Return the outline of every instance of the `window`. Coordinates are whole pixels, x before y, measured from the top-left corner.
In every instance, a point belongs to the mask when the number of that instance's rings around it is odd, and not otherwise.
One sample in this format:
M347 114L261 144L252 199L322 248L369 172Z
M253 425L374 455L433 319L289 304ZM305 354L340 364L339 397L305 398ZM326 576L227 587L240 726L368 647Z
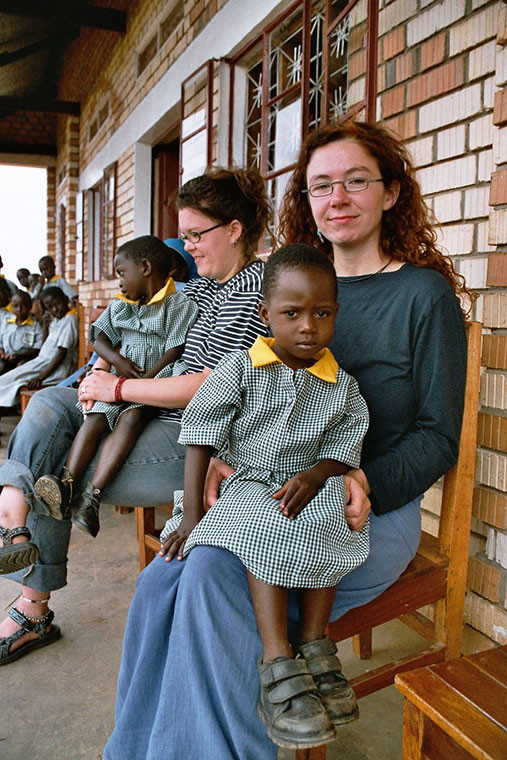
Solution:
M180 38L183 34L183 29L184 5L183 0L177 0L173 4L171 9L157 26L156 30L151 36L142 49L136 56L137 63L136 70L137 76L141 76L144 71L169 39L174 38L177 32L176 40Z
M203 173L213 161L215 143L217 110L215 106L214 91L217 87L218 67L218 60L209 60L182 83L182 90L181 101L182 107L181 130L181 185L189 179Z
M110 109L109 98L107 98L97 110L88 127L88 142L91 142L105 123L109 117Z
M333 121L346 114L353 114L358 118L373 120L376 98L376 61L378 0L302 0L292 6L232 61L234 65L231 94L233 132L229 150L230 162L239 165L257 166L266 180L275 211L279 206L289 177L297 157L302 138L317 125Z
M104 279L110 279L114 277L114 268L113 263L116 246L116 163L106 169L100 182L88 192L88 280L93 281Z

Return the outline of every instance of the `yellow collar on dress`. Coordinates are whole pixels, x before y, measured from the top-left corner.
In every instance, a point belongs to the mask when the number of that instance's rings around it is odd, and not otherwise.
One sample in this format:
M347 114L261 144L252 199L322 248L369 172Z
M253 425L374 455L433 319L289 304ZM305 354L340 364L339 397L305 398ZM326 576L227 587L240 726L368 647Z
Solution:
M71 308L66 314L65 316L70 315L77 315L76 309L75 308Z
M275 342L274 338L258 336L253 346L249 350L249 354L253 367L263 366L275 362L283 363L279 357L273 352L272 347ZM315 363L310 367L306 368L310 373L327 382L336 383L336 373L338 369L338 364L328 348L324 348L317 354Z
M56 273L50 278L49 282L54 282L58 280L59 280L59 275L56 274Z
M151 305L155 303L159 302L163 300L171 293L176 292L176 288L172 277L169 277L166 281L164 286L154 295L146 305ZM124 301L128 303L135 304L139 305L139 301L134 301L128 298L121 293L119 293L114 296L115 299Z
M12 313L12 308L11 301L9 301L9 302L6 306L2 307L5 310L11 313Z
M34 324L34 320L33 316L30 315L27 319L22 322L20 326L28 325L32 325ZM16 323L16 316L7 319L6 322L9 323Z

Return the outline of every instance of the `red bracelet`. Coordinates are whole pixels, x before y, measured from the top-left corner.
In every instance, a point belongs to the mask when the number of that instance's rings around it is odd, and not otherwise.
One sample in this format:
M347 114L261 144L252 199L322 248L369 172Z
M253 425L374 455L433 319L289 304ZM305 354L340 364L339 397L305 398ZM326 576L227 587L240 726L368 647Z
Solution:
M119 404L124 403L124 398L123 400L121 389L123 384L127 378L121 375L118 379L114 389L114 395L115 403Z

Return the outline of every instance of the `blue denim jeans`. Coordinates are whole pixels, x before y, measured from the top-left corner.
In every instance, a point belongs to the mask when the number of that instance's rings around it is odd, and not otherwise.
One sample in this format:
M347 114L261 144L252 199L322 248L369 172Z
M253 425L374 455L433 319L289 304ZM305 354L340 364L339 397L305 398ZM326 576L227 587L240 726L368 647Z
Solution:
M200 546L193 549L185 560L168 562L157 556L139 577L126 627L118 685L115 729L104 750L103 760L236 760L275 760L278 748L269 740L256 712L258 692L257 661L261 652L261 643L257 630L244 567L234 554L215 547ZM337 619L348 610L375 597L398 577L416 552L420 535L420 498L403 507L380 517L372 516L370 529L371 551L365 563L342 579L338 585L332 619ZM291 592L290 625L298 625L297 592Z
M75 436L82 422L82 413L76 408L77 390L65 387L50 387L35 394L10 439L5 463L0 467L0 485L14 486L21 490L30 509L27 523L41 556L29 574L22 570L5 577L22 582L40 591L50 591L65 586L67 555L71 526L70 520L58 521L49 517L49 509L33 492L34 482L45 473L60 474ZM174 490L182 487L185 448L177 443L180 425L170 421L155 419L148 423L119 473L104 491L103 503L128 506L159 505L172 500ZM87 483L96 465L96 456L81 480Z

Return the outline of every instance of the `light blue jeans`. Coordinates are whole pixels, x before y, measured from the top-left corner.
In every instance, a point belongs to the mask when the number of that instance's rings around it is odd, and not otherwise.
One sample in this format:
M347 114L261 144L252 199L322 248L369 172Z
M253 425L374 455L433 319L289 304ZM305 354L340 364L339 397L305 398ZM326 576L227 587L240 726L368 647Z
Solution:
M5 576L43 592L60 588L66 584L67 552L71 527L70 520L58 521L50 517L48 508L33 492L34 482L45 473L60 474L75 436L82 422L82 413L76 408L77 390L64 387L50 387L40 391L33 396L21 420L11 436L7 452L7 460L0 468L0 485L14 486L21 490L30 508L27 524L40 551L40 557L28 576L25 570ZM185 448L177 443L180 425L174 422L155 419L149 422L119 473L105 490L103 503L127 506L158 505L172 501L174 489L182 488ZM95 467L96 456L81 480L87 483Z
M278 748L269 740L256 712L258 693L257 661L261 652L261 643L257 630L244 567L236 556L223 549L201 546L193 549L185 560L168 562L158 556L140 575L127 620L118 685L115 729L105 748L102 760L275 760ZM332 619L336 620L348 610L375 597L398 577L416 552L420 535L420 498L402 508L379 517L372 515L370 530L371 552L365 563L341 580L338 586ZM290 625L298 624L297 592L291 592Z

